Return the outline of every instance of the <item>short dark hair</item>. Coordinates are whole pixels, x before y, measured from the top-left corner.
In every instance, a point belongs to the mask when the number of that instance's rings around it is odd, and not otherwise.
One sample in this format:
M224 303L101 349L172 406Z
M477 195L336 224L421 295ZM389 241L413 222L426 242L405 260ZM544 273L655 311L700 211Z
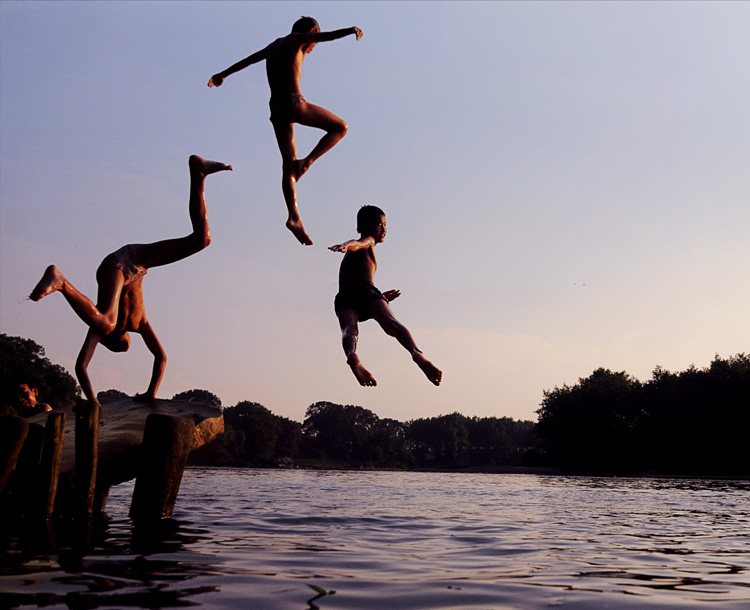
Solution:
M370 205L364 205L359 210L357 214L357 231L361 233L362 232L362 228L378 220L381 216L385 216L383 210L376 206Z
M314 18L307 16L303 16L294 23L292 28L292 32L299 33L309 32L313 30L320 32L320 28L318 22Z

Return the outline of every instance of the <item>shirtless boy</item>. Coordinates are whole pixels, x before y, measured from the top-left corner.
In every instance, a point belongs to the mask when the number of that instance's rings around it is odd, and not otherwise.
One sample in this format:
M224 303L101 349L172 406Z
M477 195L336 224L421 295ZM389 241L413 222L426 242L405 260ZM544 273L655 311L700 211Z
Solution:
M208 83L209 87L220 87L226 77L253 64L265 60L268 83L271 91L270 106L270 117L282 158L282 190L288 212L287 227L303 245L312 245L312 241L304 229L298 210L296 195L296 183L315 161L328 151L344 137L348 128L346 122L329 111L306 101L300 91L300 80L302 64L306 55L311 53L317 43L335 40L350 35L355 35L358 41L363 34L359 28L354 27L322 33L316 20L310 17L302 17L294 23L291 33L272 42L263 49L234 64L225 70L212 76ZM321 129L326 132L309 154L304 159L298 159L295 140L294 123Z
M411 354L414 361L434 385L440 385L443 373L426 359L415 343L408 329L396 319L388 303L401 295L399 290L389 290L382 293L375 287L373 282L377 264L373 248L384 240L386 233L386 220L384 212L376 206L362 206L357 215L357 227L360 237L328 248L333 251L344 253L339 273L339 291L333 304L342 332L342 343L348 364L361 386L377 386L376 380L362 365L356 353L359 322L374 318L388 335L393 336Z
M17 389L17 396L20 408L18 413L24 417L28 417L40 413L52 411L52 407L48 404L39 402L37 399L39 395L38 389L26 383L21 383Z
M154 358L151 379L147 391L134 397L141 402L154 402L166 365L166 355L146 316L142 290L142 280L148 269L176 262L200 251L210 244L211 237L204 196L204 180L207 175L233 168L229 165L204 159L194 155L189 158L190 180L189 214L193 232L185 237L144 244L128 244L104 258L97 271L98 296L96 305L72 285L54 265L49 266L29 297L35 302L57 291L61 292L74 311L87 325L89 329L76 363L76 375L88 401L97 401L87 371L89 363L99 342L114 352L127 351L130 345L129 332L139 333Z

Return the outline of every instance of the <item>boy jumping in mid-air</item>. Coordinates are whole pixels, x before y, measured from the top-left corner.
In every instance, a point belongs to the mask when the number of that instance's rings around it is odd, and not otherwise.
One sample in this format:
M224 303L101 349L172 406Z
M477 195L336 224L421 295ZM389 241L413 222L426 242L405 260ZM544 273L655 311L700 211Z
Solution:
M150 383L146 392L134 397L141 402L154 402L166 365L166 355L146 316L142 288L142 279L149 268L173 263L198 252L210 244L211 238L204 196L204 181L207 175L224 170L232 170L231 166L192 155L189 160L190 179L189 213L193 232L185 237L144 244L128 244L104 258L97 271L98 297L96 306L72 285L54 265L49 266L29 297L35 302L54 292L60 291L78 316L88 325L89 329L76 363L76 375L88 401L97 401L88 374L88 365L99 342L114 352L127 351L130 345L129 331L141 334L145 344L154 357L154 361Z
M399 290L391 290L381 293L374 285L373 280L377 265L373 248L378 243L382 243L386 234L386 221L384 212L376 206L362 206L357 215L357 229L361 237L328 248L333 251L345 253L340 267L339 278L339 291L335 298L334 307L342 332L342 344L348 363L361 386L377 386L376 380L362 365L356 353L359 322L374 318L388 335L395 337L401 345L409 351L413 360L433 384L440 385L443 373L426 359L415 343L408 329L396 319L388 303L401 295Z
M345 121L324 108L308 103L301 94L299 85L302 65L306 54L310 53L318 42L332 41L353 34L358 41L362 35L360 28L354 27L322 33L316 20L310 17L302 17L294 23L291 33L274 41L263 49L234 64L225 70L212 76L208 83L209 87L220 86L226 77L253 64L265 60L267 76L271 92L270 107L272 123L282 158L282 189L288 213L287 227L303 245L312 245L312 241L303 227L298 210L296 196L296 183L315 161L333 147L346 134L348 127ZM307 157L298 160L294 132L294 122L327 131Z

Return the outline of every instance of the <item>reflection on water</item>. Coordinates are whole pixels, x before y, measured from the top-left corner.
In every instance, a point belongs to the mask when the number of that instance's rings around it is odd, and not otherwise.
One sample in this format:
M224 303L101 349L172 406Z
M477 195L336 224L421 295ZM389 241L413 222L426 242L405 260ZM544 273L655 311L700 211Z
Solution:
M94 525L94 530L80 535L71 524L60 524L51 537L45 532L25 532L20 539L3 532L2 544L6 551L0 561L0 607L18 607L25 605L48 607L92 608L116 606L149 608L194 605L185 601L189 596L219 590L215 585L173 586L196 577L216 573L211 564L212 557L188 552L188 547L209 539L205 531L174 520L166 520L149 528L134 528L128 519L119 520L107 519Z
M61 534L51 541L20 540L4 531L0 543L7 551L0 560L0 607L36 606L69 608L190 606L279 609L395 609L675 608L747 609L750 603L750 482L474 474L195 469L186 471L173 519L152 530L133 530L127 514L132 485L112 489L106 522L93 533L89 547L81 548Z

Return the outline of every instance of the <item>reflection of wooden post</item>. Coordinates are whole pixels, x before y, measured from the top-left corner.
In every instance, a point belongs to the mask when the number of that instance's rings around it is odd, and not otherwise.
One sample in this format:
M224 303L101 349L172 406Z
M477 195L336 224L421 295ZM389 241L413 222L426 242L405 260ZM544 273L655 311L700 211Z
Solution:
M29 424L27 420L23 418L15 416L0 416L0 466L2 469L0 472L0 494L1 494L13 470L14 469L29 429Z
M176 500L187 457L193 446L195 423L191 420L163 414L151 414L146 419L139 473L136 480L129 516L135 520L157 520L171 516Z
M51 412L48 416L46 427L41 459L39 487L39 500L38 509L40 517L46 520L52 516L57 489L58 478L62 453L66 414Z
M76 407L75 434L75 516L86 521L91 519L93 509L96 481L98 446L99 403L78 399Z

